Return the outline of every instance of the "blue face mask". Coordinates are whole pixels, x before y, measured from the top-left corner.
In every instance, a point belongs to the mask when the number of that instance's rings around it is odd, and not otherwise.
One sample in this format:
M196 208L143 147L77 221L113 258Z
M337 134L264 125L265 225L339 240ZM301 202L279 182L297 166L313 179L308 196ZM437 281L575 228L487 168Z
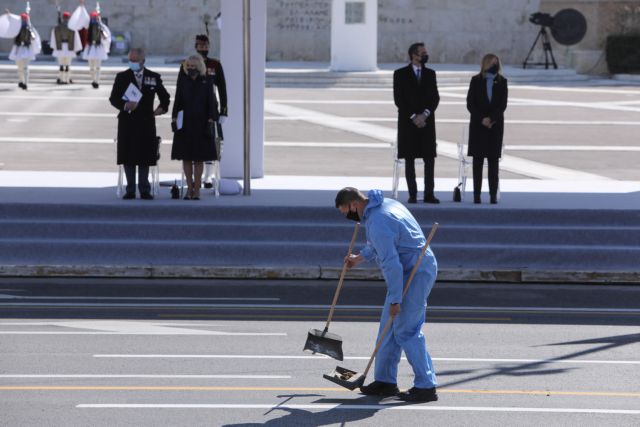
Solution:
M140 63L136 62L133 62L129 61L129 68L133 71L135 72L140 70L141 66L140 67Z

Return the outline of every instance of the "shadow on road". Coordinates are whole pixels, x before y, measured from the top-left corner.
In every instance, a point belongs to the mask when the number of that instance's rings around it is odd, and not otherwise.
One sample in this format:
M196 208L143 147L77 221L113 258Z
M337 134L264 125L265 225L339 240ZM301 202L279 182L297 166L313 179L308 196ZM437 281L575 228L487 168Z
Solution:
M604 344L567 354L539 361L506 366L497 365L494 369L489 372L472 376L459 380L441 384L440 387L449 387L492 377L501 376L557 375L579 368L543 369L546 366L555 362L575 359L596 353L603 352L619 347L640 342L640 334L629 334L583 340L549 344L545 346L575 345L586 344ZM444 371L439 373L440 376L444 376L457 374L460 371ZM469 371L470 374L475 371Z
M336 407L319 412L314 412L307 410L299 409L295 407L286 406L285 403L297 397L303 397L320 396L316 395L301 394L303 395L282 395L277 397L281 398L286 397L285 400L265 413L265 416L272 412L279 411L285 412L282 416L268 420L263 423L250 423L226 424L222 427L241 427L274 426L283 427L289 426L294 427L316 427L330 425L347 425L351 423L371 418L381 408L375 408L368 405L378 405L380 402L369 397L363 397L355 399L320 399L314 402L316 404L332 404L339 403ZM351 409L351 406L363 405L366 409Z

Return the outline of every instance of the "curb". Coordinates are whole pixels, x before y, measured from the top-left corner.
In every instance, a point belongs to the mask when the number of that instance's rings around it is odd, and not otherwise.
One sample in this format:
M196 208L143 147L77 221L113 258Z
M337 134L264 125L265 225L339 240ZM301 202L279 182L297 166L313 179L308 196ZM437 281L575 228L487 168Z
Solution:
M338 280L342 268L315 265L299 266L166 266L79 265L0 265L0 277L25 278L99 278L198 279L259 279L272 280L285 279L308 280ZM438 282L461 282L554 283L598 284L640 284L640 272L612 271L574 271L552 270L504 270L482 269L443 268L438 271ZM348 271L346 278L353 280L366 280L381 281L383 278L378 268L358 269Z

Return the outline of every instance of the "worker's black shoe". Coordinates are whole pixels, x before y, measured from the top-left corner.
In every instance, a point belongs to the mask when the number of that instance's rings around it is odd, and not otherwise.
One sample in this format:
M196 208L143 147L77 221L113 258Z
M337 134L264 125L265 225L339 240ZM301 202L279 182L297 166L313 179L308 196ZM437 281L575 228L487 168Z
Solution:
M398 393L397 397L401 400L409 402L429 402L438 400L438 396L436 392L436 388L420 388L414 387L405 392Z
M395 396L399 391L397 384L388 383L379 381L374 381L368 385L360 387L360 392L363 394L373 396L383 396L381 397Z

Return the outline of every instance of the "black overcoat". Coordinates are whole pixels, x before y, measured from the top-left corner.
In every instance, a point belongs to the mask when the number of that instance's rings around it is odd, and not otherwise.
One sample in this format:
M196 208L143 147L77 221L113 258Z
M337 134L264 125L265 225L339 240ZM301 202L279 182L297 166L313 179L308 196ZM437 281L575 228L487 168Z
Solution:
M398 132L397 138L398 142L398 158L436 158L436 152L435 111L438 106L440 99L437 86L435 71L425 67L421 69L421 78L419 83L411 64L408 66L395 70L393 79L394 101L398 109L398 122L397 126ZM410 117L414 114L422 114L426 108L432 113L427 119L425 127L420 129L416 127Z
M206 161L217 160L214 138L209 120L215 121L218 117L217 103L213 86L214 80L207 76L200 76L194 80L185 75L178 78L175 99L173 106L172 119L177 118L178 112L183 110L183 119L182 128L174 133L171 158L175 160Z
M498 74L494 79L491 102L487 94L486 81L481 73L472 77L467 97L467 109L471 114L469 127L468 156L476 157L501 158L504 128L504 112L507 107L508 92L507 79ZM481 124L484 117L490 117L494 125L489 129Z
M127 70L117 74L109 99L111 104L120 111L118 115L117 151L117 163L133 165L155 165L157 161L157 150L156 129L154 111L154 99L158 96L161 108L168 112L171 97L163 85L159 74L144 68L141 91L143 95L136 109L130 113L124 110L125 102L122 98L130 83L137 85L133 71Z

